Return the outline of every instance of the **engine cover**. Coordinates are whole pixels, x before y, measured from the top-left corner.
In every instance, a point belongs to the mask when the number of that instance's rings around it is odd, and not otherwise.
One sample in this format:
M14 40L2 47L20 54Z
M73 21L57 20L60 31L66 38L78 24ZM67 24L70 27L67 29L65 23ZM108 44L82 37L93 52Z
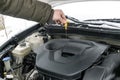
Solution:
M73 79L79 79L81 77L81 73L87 69L94 64L101 55L107 50L109 46L94 42L90 41L77 40L65 39L55 39L57 40L52 40L48 42L42 46L41 46L37 52L36 63L37 68L39 72L49 76L54 77L60 79L72 80Z

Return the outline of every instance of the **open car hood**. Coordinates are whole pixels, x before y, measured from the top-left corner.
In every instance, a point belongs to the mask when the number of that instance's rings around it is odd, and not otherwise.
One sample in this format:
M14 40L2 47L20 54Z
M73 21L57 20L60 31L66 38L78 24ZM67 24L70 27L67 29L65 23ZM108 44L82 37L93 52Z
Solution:
M91 1L113 1L111 0L37 0L40 1L45 2L51 4L52 6L56 6L68 3L78 2ZM113 0L116 1L120 1L118 0Z
M40 1L48 3L52 5L53 6L57 6L63 4L76 2L87 1L93 1L91 0L38 0Z

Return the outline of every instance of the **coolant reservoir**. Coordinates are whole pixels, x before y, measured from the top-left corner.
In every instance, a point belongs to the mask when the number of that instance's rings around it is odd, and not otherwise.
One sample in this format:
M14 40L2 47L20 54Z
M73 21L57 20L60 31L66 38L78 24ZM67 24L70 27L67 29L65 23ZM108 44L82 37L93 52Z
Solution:
M39 47L40 46L44 43L43 38L43 36L40 36L39 33L35 33L33 34L27 38L26 37L26 41L30 43L31 45L32 50L35 52Z
M10 57L5 57L5 59L4 57L2 61L4 62L4 63L6 71L9 71L11 69L10 62Z
M19 44L12 52L14 56L18 59L19 63L22 63L23 58L30 53L31 49L30 43L26 42Z

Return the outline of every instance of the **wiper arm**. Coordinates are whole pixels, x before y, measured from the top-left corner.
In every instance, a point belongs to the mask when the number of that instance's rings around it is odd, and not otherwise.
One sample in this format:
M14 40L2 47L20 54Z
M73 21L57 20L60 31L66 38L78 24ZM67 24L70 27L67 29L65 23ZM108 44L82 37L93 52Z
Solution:
M120 28L120 25L116 25L115 23L120 23L120 19L92 19L88 20L80 21L77 19L73 17L67 16L66 17L66 18L74 22L78 25L82 25L93 26L99 26L99 27L103 25L106 25L110 27L108 28Z
M120 23L120 19L119 18L117 19L94 19L84 20L87 21L105 21L117 23Z
M66 18L74 22L79 25L86 25L90 24L95 25L102 25L99 23L95 23L87 22L83 21L85 22L80 21L77 19L73 17L67 16L66 17Z
M67 16L66 16L66 18L76 23L80 23L78 24L82 23L84 23L73 17Z

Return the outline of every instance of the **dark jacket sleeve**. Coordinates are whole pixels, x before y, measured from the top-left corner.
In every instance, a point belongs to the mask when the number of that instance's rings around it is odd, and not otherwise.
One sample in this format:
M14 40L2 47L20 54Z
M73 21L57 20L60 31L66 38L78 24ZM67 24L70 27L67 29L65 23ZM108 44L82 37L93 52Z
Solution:
M53 13L53 10L52 10L50 5L46 3L41 2L36 0L0 0L0 13L6 15L7 15L15 17L22 18L30 20L39 22L43 24L45 24Z

